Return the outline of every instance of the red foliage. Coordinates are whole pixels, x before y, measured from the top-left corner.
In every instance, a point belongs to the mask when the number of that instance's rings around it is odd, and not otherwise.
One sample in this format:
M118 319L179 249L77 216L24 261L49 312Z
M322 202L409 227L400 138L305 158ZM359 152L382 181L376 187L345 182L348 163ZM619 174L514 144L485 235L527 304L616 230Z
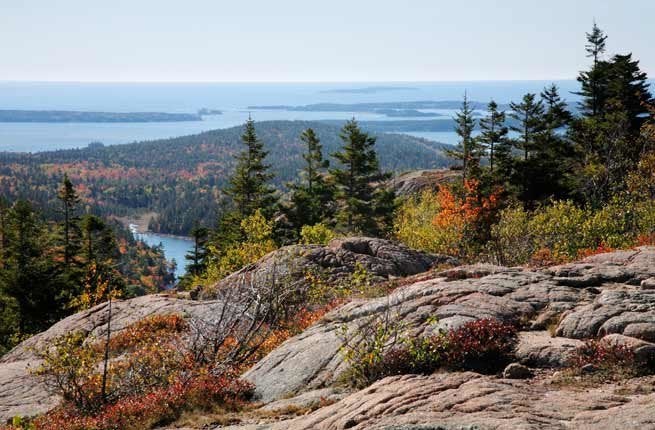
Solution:
M636 240L635 246L650 246L655 245L655 233L650 233L652 234L643 234L638 236Z
M175 419L182 409L207 408L214 404L218 404L227 409L236 408L252 394L253 386L231 374L216 376L205 374L185 382L180 380L167 387L158 389L143 395L124 398L113 404L108 405L98 414L91 416L81 415L71 408L64 405L47 414L36 419L34 423L36 428L44 430L95 430L140 429L157 424L164 424Z
M575 351L571 358L571 366L578 368L590 364L600 368L612 369L613 368L628 368L635 365L635 355L633 351L625 345L609 344L600 340L588 340Z
M446 354L448 364L453 367L471 369L489 372L498 370L506 362L513 352L517 341L517 330L515 326L495 319L482 319L467 323L457 329L450 331L447 336L447 342L448 348Z
M604 253L613 252L615 249L606 245L605 243L601 243L595 248L585 248L578 251L577 259L581 259L595 255Z

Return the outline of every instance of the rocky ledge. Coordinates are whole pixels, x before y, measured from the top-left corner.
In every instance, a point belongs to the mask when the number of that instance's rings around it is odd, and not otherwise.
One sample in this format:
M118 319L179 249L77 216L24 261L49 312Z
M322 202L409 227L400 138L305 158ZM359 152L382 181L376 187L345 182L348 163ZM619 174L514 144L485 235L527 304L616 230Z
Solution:
M249 265L225 278L207 290L200 293L199 299L213 298L216 291L244 284L257 288L261 284L274 280L284 285L284 289L303 290L308 287L307 273L312 273L320 277L326 285L336 285L348 281L350 276L355 272L358 266L365 270L372 282L382 282L393 278L404 277L424 272L439 264L457 265L457 260L449 256L432 254L415 251L405 246L388 240L366 237L352 237L332 240L328 245L293 245L284 247L270 253L254 264Z
M397 289L387 297L352 302L334 311L305 332L287 341L252 368L244 377L256 384L257 398L266 403L333 387L346 367L339 352L341 343L339 335L344 326L354 330L375 315L391 309L414 334L425 334L436 327L428 322L438 318L438 327L453 328L475 319L494 318L506 321L521 321L526 329L520 333L516 359L536 373L537 377L521 380L467 373L447 373L424 376L411 375L387 378L362 391L352 393L336 403L291 421L240 427L264 429L385 429L389 430L466 429L655 428L655 415L643 409L655 407L655 397L648 388L655 378L641 378L589 389L577 389L556 384L556 369L565 365L571 352L585 339L601 338L606 342L626 345L644 358L654 358L655 296L649 285L655 275L655 247L642 248L593 256L577 263L539 270L478 265L455 268Z
M352 301L335 310L301 334L284 342L243 376L256 385L256 400L262 404L261 415L242 416L242 424L228 428L246 430L309 429L459 430L486 429L580 429L655 428L655 375L590 386L558 383L558 369L567 365L571 353L587 339L628 346L641 358L654 359L655 350L655 247L643 247L632 250L601 254L579 262L541 270L483 265L459 266L408 277L387 297ZM489 318L522 323L515 363L502 374L485 376L470 372L437 373L429 376L409 375L386 378L361 391L344 391L337 383L346 366L339 351L341 344L339 333L345 328L355 330L384 312L393 312L412 335L427 334L439 328L455 328L476 319ZM45 410L54 401L39 391L38 381L30 380L23 368L32 358L27 347L43 345L57 333L83 327L90 333L102 333L101 306L67 319L15 349L0 362L0 416ZM327 247L307 247L300 258L333 270L337 274L349 271L337 268L362 260L380 279L411 274L400 270L394 256L403 255L412 263L405 267L427 267L440 259L385 243L359 238L336 242ZM124 325L154 311L212 312L216 302L186 301L154 296L119 303L117 320ZM245 269L241 274L281 265L271 254L257 264ZM308 411L298 417L273 412L295 410ZM336 260L335 266L323 263Z

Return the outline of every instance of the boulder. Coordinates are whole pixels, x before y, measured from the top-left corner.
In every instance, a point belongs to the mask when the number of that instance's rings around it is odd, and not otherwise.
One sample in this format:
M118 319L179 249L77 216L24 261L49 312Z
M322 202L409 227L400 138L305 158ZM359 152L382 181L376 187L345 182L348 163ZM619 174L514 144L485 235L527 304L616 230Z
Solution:
M523 365L519 363L511 363L507 365L503 371L503 378L508 379L526 379L532 377L533 373L528 367Z
M643 290L627 285L626 286L603 290L591 303L582 303L572 310L564 314L556 332L558 336L580 339L600 337L606 334L617 333L649 341L655 341L655 290Z
M546 368L559 368L567 366L570 358L575 349L582 345L584 341L559 337L552 337L547 331L536 331L534 332L519 332L519 343L515 353L516 358L520 363L531 367Z
M655 362L655 344L631 337L618 334L609 334L601 339L602 342L608 345L613 345L625 347L634 352L635 359L647 363L651 363Z
M446 169L435 169L433 170L421 170L413 171L401 174L392 179L389 183L389 187L399 196L406 196L415 195L425 190L436 190L439 185L453 182L461 179L461 171Z
M308 287L307 273L312 273L319 276L327 285L336 285L349 279L359 264L365 270L373 282L382 282L394 277L403 277L427 271L435 264L458 264L457 260L448 256L425 253L413 250L401 244L382 239L363 237L352 237L332 240L327 246L317 245L295 245L284 247L270 253L257 262L247 266L223 279L200 294L200 299L215 298L215 292L223 289L245 284L255 284L269 282L273 279L283 283L286 288L302 291Z

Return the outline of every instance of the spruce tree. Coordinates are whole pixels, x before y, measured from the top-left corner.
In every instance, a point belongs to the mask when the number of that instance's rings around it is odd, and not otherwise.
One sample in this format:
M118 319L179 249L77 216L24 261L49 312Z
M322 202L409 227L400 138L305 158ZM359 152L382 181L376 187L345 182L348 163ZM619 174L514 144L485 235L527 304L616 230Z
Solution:
M550 86L545 88L541 93L541 99L545 108L544 123L544 129L551 133L568 125L573 117L571 113L568 109L568 105L561 97L557 85L553 84Z
M535 149L535 142L539 134L543 131L544 125L544 121L543 117L544 113L543 103L540 101L536 101L536 95L532 93L528 93L524 95L521 103L510 103L511 111L508 116L516 122L510 126L511 130L519 133L520 137L514 140L514 145L519 149L523 151L524 157L524 161L528 160L531 151Z
M306 151L303 155L305 164L300 174L300 182L288 185L291 191L290 205L285 208L285 212L297 235L303 225L314 225L320 222L331 223L334 212L334 187L326 179L325 174L330 162L323 158L321 142L313 129L309 128L301 134L301 139L306 146Z
M206 248L209 230L207 228L196 224L191 231L191 236L194 241L194 247L185 255L185 259L190 262L186 267L186 271L193 276L198 276L202 274L206 267L207 250Z
M237 156L237 163L234 174L230 180L230 185L226 191L232 199L240 219L253 215L257 209L261 210L265 217L269 218L273 215L278 200L274 189L268 184L274 175L268 171L270 166L263 162L268 153L264 148L263 144L257 137L254 122L250 117L245 125L244 132L240 139L247 148Z
M389 214L394 211L393 203L394 197L393 193L385 190L383 182L391 176L380 171L378 159L374 147L376 139L360 129L354 118L344 125L339 136L343 142L342 150L332 155L341 163L340 167L330 170L336 185L337 219L341 227L350 232L374 235L380 234L389 228Z
M649 116L649 112L648 108L654 101L649 89L648 75L639 68L639 61L632 58L632 54L625 55L615 55L612 59L608 66L607 76L606 103L611 103L615 106L619 106L626 111L630 125L630 132L635 138L639 135L642 126Z
M33 333L43 330L55 321L61 308L59 301L59 293L61 288L54 263L47 251L50 245L48 232L45 224L27 201L19 200L12 207L7 216L6 232L7 236L7 245L3 270L0 273L0 294L14 298L17 308L17 312L20 317L18 328L20 333L25 334Z
M64 263L66 269L70 268L72 258L79 250L79 232L78 223L79 219L76 215L77 206L80 200L67 174L65 174L61 185L57 195L58 199L61 201L62 207L61 211L63 215L63 233Z
M499 147L502 152L506 151L506 144L508 132L508 128L505 124L506 117L505 112L498 110L498 106L496 102L492 100L488 105L488 115L484 118L480 119L480 125L481 133L478 140L489 159L489 166L492 177L494 173L494 165ZM501 152L501 158L507 155Z
M474 111L465 93L461 109L456 115L454 119L455 123L455 130L460 139L455 149L446 151L447 155L461 161L462 165L462 176L463 182L472 177L479 175L480 147L477 141L472 135L475 127Z
M581 85L581 91L575 94L581 95L580 109L582 113L590 117L594 117L602 112L602 108L605 98L607 63L601 60L601 56L605 53L607 36L594 22L591 33L586 33L587 44L584 46L588 57L593 58L593 62L589 71L581 72L577 79Z
M585 46L585 50L587 51L587 57L593 57L594 65L598 63L599 59L599 56L605 52L607 36L597 25L594 21L591 33L586 33L587 43Z

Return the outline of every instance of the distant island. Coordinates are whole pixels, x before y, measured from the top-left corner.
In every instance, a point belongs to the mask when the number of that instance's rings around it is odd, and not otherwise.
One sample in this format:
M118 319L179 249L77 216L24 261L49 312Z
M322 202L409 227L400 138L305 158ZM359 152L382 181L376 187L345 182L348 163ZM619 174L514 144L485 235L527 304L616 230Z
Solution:
M389 117L434 117L443 116L443 114L432 112L424 112L420 110L429 109L457 109L461 108L462 101L456 100L448 100L444 101L417 101L383 102L355 103L351 104L331 103L320 103L297 106L283 105L248 106L248 109L257 110L278 110L312 112L366 112L383 114ZM487 103L472 101L470 103L472 108L476 110L486 110ZM509 109L509 105L498 105L503 110Z
M73 123L77 122L86 123L92 122L101 123L132 123L165 122L201 121L202 117L198 114L176 113L146 112L129 112L125 113L109 112L60 111L58 110L0 110L0 122L26 122L63 123Z
M199 116L214 115L222 115L223 113L221 110L205 108L201 108L200 110L199 108L198 114Z
M419 89L412 87L407 87L385 86L369 86L371 87L353 88L333 89L320 91L323 93L339 93L362 94L371 94L380 92L403 91L415 91Z

